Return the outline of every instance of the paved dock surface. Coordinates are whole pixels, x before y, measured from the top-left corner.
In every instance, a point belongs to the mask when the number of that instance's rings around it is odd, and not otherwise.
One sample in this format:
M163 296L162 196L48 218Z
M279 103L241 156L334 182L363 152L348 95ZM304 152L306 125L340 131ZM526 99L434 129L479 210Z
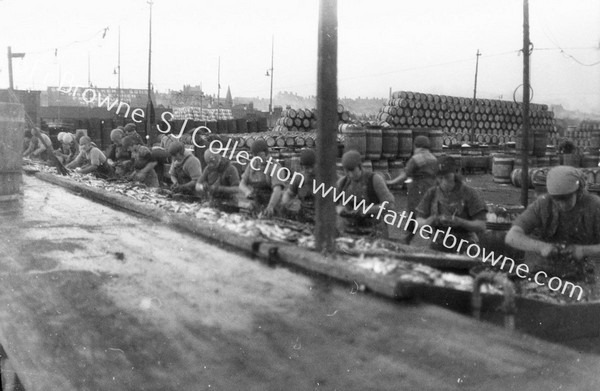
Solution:
M444 390L466 389L479 390L600 390L600 358L472 320L437 307L396 302L359 291L353 287L277 267L273 268L245 255L228 251L164 224L117 211L31 177L25 177L25 198L16 212L2 211L0 234L0 340L27 391L42 390Z

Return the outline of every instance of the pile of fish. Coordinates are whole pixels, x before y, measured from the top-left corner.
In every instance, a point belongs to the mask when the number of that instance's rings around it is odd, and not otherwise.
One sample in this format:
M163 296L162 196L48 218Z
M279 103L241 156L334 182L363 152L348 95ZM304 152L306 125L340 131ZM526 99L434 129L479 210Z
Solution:
M169 212L192 216L197 219L215 224L243 236L254 237L262 237L272 241L289 242L297 242L301 237L309 235L296 229L290 228L293 224L287 224L289 227L282 227L279 222L268 220L257 220L241 214L228 214L207 206L201 202L188 202L175 200L169 197L164 190L156 189L150 189L140 184L132 182L115 182L103 180L89 174L70 173L68 179L91 187L101 189L108 192L129 197L141 202L159 207ZM23 166L24 170L57 174L56 169L35 161L27 160Z
M210 207L205 203L173 200L164 190L147 188L143 185L131 182L112 182L97 178L89 174L83 175L70 172L68 179L91 187L132 198L144 203L154 205L169 212L181 214L214 224L242 236L261 238L278 242L291 242L310 249L315 249L315 239L310 226L290 221L278 220L254 219L246 215L233 213L229 214ZM378 274L387 275L394 273L400 282L432 285L466 291L473 290L473 277L442 272L434 268L414 262L396 259L391 255L405 252L405 250L388 241L363 238L339 237L336 241L337 250L350 263L360 268L373 271ZM516 291L521 296L546 302L557 303L574 302L568 296L533 283L520 283ZM49 173L58 175L56 168L31 160L24 160L23 169L30 172L35 171ZM497 207L494 214L512 220L518 212ZM502 294L502 288L491 285L483 284L482 293ZM589 301L587 293L581 301Z
M394 258L380 257L361 257L349 259L350 262L361 268L372 271L378 274L387 275L394 274L400 283L429 285L454 289L464 291L472 291L474 278L468 275L460 275L446 272L442 272L432 267L417 263L399 260ZM485 286L484 291L495 295L502 292L493 286Z

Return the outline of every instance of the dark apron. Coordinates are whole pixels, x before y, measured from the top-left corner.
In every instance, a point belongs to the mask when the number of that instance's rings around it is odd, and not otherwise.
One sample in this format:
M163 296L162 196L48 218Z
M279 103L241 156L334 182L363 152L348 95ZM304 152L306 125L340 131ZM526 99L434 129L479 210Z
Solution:
M384 224L380 220L367 216L355 215L345 216L342 214L338 220L339 224L337 229L348 234L374 237L380 235L387 236ZM373 185L373 175L368 175L363 178L364 184L362 192L352 192L356 198L357 202L364 199L366 205L379 203ZM341 190L345 192L350 187L351 183L350 179L347 179L345 183L341 186ZM347 205L353 205L353 201Z
M420 176L416 177L412 177L413 181L407 185L408 189L407 200L407 213L415 212L420 202L428 189L436 185L436 181L434 177L430 176Z
M174 168L175 176L177 179L179 185L182 185L187 183L191 181L192 180L191 176L184 171L183 167L187 159L191 157L191 155L187 155L183 159L180 164L179 164Z

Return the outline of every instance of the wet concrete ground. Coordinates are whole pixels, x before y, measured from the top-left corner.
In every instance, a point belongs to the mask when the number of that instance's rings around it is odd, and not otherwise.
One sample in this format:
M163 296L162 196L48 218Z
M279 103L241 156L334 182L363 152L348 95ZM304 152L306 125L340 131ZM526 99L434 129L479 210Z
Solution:
M468 319L435 307L392 302L322 278L312 277L282 268L272 268L236 252L227 251L165 225L124 213L82 198L28 176L20 216L3 211L0 233L2 257L0 279L1 343L9 350L18 372L22 368L27 390L52 389L48 384L59 384L61 390L303 390L324 389L328 390L475 389L536 389L539 385L580 384L585 390L591 383L587 373L599 363L589 357ZM568 366L581 359L575 371Z

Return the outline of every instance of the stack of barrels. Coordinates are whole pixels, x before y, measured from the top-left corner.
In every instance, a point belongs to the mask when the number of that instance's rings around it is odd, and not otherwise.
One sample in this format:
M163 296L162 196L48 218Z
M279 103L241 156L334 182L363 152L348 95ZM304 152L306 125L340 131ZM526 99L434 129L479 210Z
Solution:
M565 133L565 137L573 142L577 148L579 153L589 152L593 154L598 154L598 150L600 149L600 121L582 121L579 126L569 127Z
M342 146L339 157L341 157L341 153L351 150L356 150L360 153L364 160L363 166L368 170L372 169L386 179L394 178L399 175L404 166L406 160L412 155L413 131L409 129L400 129L375 125L345 124L341 124L338 128L338 143ZM436 138L436 142L440 147L441 152L441 131L430 133ZM338 174L342 174L341 162L338 159Z
M415 129L424 128L440 128L443 133L443 145L459 144L466 142L476 142L490 144L503 144L507 142L515 142L522 123L521 105L510 101L465 98L403 91L393 93L387 104L382 107L377 115L377 120L381 123L386 123L394 127ZM554 114L549 110L547 105L530 104L530 126L533 131L539 130L546 133L548 141L554 145L558 143L558 133L555 125Z
M316 128L316 117L314 111L309 109L296 109L288 108L282 112L281 117L276 122L276 124L273 130L277 132L286 131L296 132L301 131L309 131Z
M290 131L294 132L299 131L308 131L316 129L317 125L316 109L296 109L288 108L282 112L281 117L277 120L273 130L276 131ZM341 103L337 105L338 124L345 124L350 122L350 114Z

